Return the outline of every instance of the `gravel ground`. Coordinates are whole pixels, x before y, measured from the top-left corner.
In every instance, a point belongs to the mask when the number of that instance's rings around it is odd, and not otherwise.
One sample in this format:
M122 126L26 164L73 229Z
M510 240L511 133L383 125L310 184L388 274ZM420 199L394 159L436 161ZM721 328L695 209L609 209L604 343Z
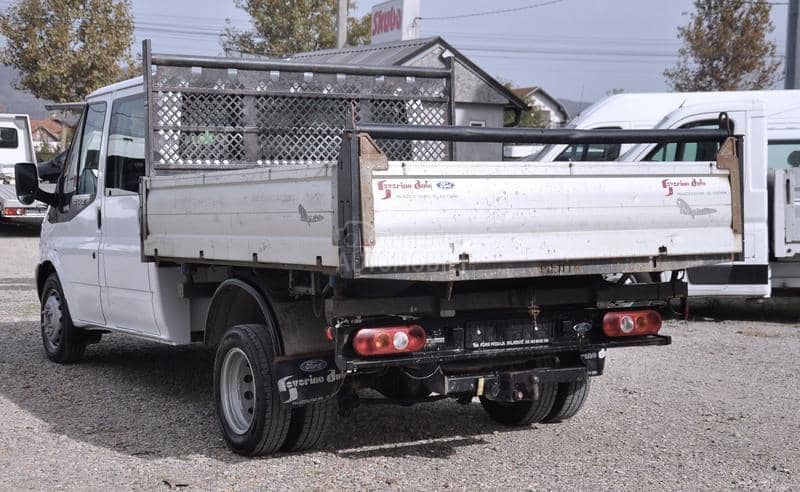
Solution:
M158 488L235 489L331 489L335 488L472 489L480 488L609 489L800 489L800 382L796 371L800 344L799 316L792 314L770 320L760 307L751 320L669 322L663 331L674 337L672 347L611 351L605 376L594 380L587 407L570 422L509 431L490 422L477 403L465 407L448 401L403 408L390 406L364 407L338 424L331 447L315 452L245 460L227 451L217 429L211 392L212 354L202 348L168 347L121 336L108 336L98 345L90 346L82 364L61 367L47 361L40 346L36 293L31 277L37 254L36 236L2 228L0 232L0 447L0 489L145 489Z

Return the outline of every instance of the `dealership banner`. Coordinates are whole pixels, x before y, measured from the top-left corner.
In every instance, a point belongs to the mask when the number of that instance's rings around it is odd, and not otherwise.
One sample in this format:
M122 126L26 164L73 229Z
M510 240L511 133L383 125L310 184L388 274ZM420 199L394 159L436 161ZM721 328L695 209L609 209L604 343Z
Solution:
M418 20L420 13L420 0L390 0L374 6L372 10L371 39L372 44L394 41L413 39L418 38Z

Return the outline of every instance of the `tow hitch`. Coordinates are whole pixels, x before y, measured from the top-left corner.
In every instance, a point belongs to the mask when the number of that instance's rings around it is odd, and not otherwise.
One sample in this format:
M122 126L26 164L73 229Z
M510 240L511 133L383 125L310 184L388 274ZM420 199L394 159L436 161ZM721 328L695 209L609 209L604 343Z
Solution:
M491 400L501 402L514 402L528 400L539 400L540 384L558 382L571 382L587 378L587 371L585 367L569 367L567 368L541 368L526 370L501 372L478 375L443 375L435 380L428 383L432 391L445 395L454 396L483 396Z

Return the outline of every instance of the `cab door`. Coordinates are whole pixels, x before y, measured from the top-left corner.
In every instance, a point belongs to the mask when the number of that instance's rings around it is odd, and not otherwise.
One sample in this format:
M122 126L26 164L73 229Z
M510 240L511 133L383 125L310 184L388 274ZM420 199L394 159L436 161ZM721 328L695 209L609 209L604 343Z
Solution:
M103 137L106 115L106 103L101 101L88 104L74 136L65 165L65 171L60 186L60 193L63 198L63 206L51 209L48 219L50 230L49 237L61 267L60 274L72 320L78 325L106 325L102 308L99 278L99 246L101 234L100 223L100 203L97 192L99 165L104 153Z
M104 190L102 200L102 224L101 257L103 309L110 327L147 335L159 336L159 330L154 316L153 293L150 282L151 264L142 262L141 255L139 225L139 179L145 173L145 153L144 142L145 122L144 95L139 91L128 96L118 95L112 104L107 143L104 177Z

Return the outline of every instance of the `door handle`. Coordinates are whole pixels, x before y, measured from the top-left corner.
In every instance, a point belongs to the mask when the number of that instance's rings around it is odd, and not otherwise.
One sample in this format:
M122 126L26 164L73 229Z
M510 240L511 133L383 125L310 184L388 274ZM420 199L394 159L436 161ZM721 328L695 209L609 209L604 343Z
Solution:
M102 225L101 209L99 208L97 208L96 212L97 228L100 229Z

